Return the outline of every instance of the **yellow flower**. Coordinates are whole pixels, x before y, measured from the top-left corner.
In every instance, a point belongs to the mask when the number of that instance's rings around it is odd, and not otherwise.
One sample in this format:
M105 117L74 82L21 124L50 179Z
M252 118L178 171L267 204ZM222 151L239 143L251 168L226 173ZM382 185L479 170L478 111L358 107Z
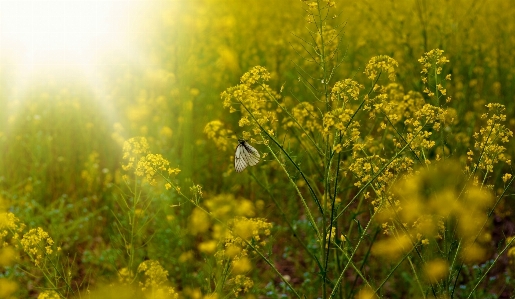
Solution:
M20 242L24 251L31 257L36 266L40 265L42 261L44 256L52 255L53 251L52 246L54 242L50 237L48 233L44 231L40 226L36 229L32 229L24 235Z
M378 298L374 291L367 287L365 287L358 292L354 298L357 299L374 299Z
M190 234L191 233L195 235L207 232L211 225L211 218L203 211L199 208L194 208L189 219L190 224L189 227Z
M355 81L351 79L346 79L341 81L336 82L332 89L330 97L331 102L332 101L340 100L344 102L342 103L347 103L351 99L356 101L359 99L359 95L360 89L364 89L364 86Z
M505 183L509 180L511 179L512 175L512 174L507 173L505 174L504 174L502 178L503 182L505 182Z
M449 272L449 266L447 262L447 261L440 259L436 259L427 263L424 267L425 274L427 279L432 283L436 283L447 276Z
M256 66L242 76L240 82L245 85L249 86L259 82L265 82L269 80L270 80L270 74L264 67L260 66Z
M249 122L248 117L242 117L239 121L239 126L242 127L250 124L250 120Z
M9 279L5 278L0 278L0 298L17 298L15 297L11 297L17 290L18 289L18 285L13 281Z
M123 268L118 271L118 281L123 284L129 284L132 282L134 275L128 268Z
M167 126L163 126L160 131L160 135L167 138L171 138L173 134L173 132L171 128Z
M232 264L232 269L235 274L241 274L249 272L253 267L251 261L246 257L244 257L233 261Z
M0 247L0 266L8 266L12 264L15 260L17 257L17 253L13 247L11 246L5 246L4 248Z
M333 147L333 151L337 153L340 153L342 150L342 146L341 144L337 144Z
M177 299L178 295L172 287L168 286L168 272L162 267L158 261L152 260L147 260L138 265L138 273L143 273L144 277L144 282L140 284L142 291L148 294L149 298L170 298Z
M482 119L486 120L486 125L480 128L480 131L473 134L475 141L474 146L482 151L482 158L479 162L478 167L488 172L493 172L494 165L501 161L507 163L510 161L510 157L505 154L507 148L501 144L508 143L514 133L506 127L503 123L506 119L505 110L505 106L497 103L491 103L486 105L489 111L481 116Z
M199 244L198 247L199 251L207 254L211 254L215 252L217 247L217 242L214 240L208 240L210 241L206 241Z
M225 151L228 147L230 139L229 137L233 134L231 130L223 129L224 125L220 120L215 120L208 123L204 128L204 132L210 140L214 142L215 146L220 149Z
M375 242L372 248L372 252L377 255L383 256L387 258L394 259L398 258L401 254L410 250L413 246L410 239L408 235L404 235L398 238L393 238L393 237L381 240Z
M46 290L39 294L37 298L40 299L60 299L61 297L58 293L52 290Z
M376 56L371 58L366 67L364 72L370 80L375 80L380 73L384 72L388 74L388 78L392 81L395 81L396 74L394 69L398 67L398 62L394 59L388 56L384 55L379 55L381 56Z
M235 297L239 297L239 293L243 292L247 292L252 288L254 284L252 280L252 279L243 275L236 275L236 276L228 281L228 285L232 285L233 292Z

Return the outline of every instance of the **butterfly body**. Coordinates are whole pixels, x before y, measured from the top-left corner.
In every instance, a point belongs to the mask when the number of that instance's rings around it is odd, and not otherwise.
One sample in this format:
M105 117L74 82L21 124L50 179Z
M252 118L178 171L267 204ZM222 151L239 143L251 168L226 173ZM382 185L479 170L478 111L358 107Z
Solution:
M240 172L244 170L248 166L254 166L259 162L260 156L259 152L255 148L250 145L243 139L238 139L238 145L236 148L234 160L235 164L234 164L236 172Z

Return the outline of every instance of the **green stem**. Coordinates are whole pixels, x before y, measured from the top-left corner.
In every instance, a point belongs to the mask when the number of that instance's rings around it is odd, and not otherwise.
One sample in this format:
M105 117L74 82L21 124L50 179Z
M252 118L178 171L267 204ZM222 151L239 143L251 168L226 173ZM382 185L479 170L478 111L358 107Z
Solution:
M266 146L269 148L269 152L273 155L274 158L279 164L285 173L289 180L291 184L295 189L300 198L303 205L306 213L311 224L317 235L317 238L319 241L326 237L321 235L317 225L311 213L306 201L303 196L301 192L298 188L296 183L293 180L286 169L283 163L281 163L274 151L271 149L269 145Z
M507 249L510 248L511 244L515 241L515 238L512 238L508 244L504 247L502 251L498 253L496 258L493 261L486 271L483 274L471 291L467 297L467 299L471 297L474 293L476 289L486 276L496 263L498 260Z
M339 218L354 201L367 187L371 185L374 180L395 160L406 148L408 148L415 138L421 132L423 127L413 136L413 137L411 141L408 143L402 148L375 174L370 181L367 182L357 193L344 208L340 212L337 216L336 218Z
M294 162L290 155L289 155L281 144L271 135L265 130L246 106L240 101L240 103L253 119L257 125L258 125L261 130L268 138L274 142L290 161L294 166L300 174L307 185L314 200L318 207L321 214L325 213L324 212L320 202L314 190L309 181L302 170L300 168L296 162ZM271 148L269 147L270 151L272 152ZM290 180L291 182L291 177Z
M279 203L276 199L271 193L270 190L259 181L251 171L251 175L258 184L266 191L269 196L273 201L278 209L284 221L285 221L292 232L294 237L305 251L317 264L320 268L322 267L319 260L318 259L307 247L298 236L297 232L286 216L286 214Z

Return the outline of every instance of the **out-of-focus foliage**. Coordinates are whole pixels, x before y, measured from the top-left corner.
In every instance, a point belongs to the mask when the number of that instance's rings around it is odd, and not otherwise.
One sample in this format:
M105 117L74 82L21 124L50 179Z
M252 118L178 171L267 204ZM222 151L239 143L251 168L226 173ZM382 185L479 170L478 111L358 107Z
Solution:
M139 53L106 57L93 82L79 75L68 78L40 76L25 89L11 84L14 72L0 63L0 267L0 298L38 298L84 297L91 289L98 298L116 295L126 298L217 298L242 296L275 298L294 295L289 287L309 297L328 296L336 282L341 283L340 298L447 296L452 287L486 297L514 291L512 208L502 196L513 193L511 159L515 154L511 133L515 126L515 11L510 1L495 0L483 1L318 1L329 7L322 23L308 15L318 6L312 1L198 0L194 1L154 1L141 8L131 36L139 48ZM234 173L232 160L238 137L246 139L262 153L261 163L240 174ZM318 199L300 202L299 197ZM132 292L119 292L130 285Z

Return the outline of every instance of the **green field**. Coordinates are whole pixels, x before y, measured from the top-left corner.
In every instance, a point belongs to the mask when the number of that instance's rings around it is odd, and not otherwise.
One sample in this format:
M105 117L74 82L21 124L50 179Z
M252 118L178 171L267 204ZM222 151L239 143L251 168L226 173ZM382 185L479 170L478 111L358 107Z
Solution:
M132 50L97 53L95 69L63 68L58 71L42 68L20 69L9 43L0 43L0 299L5 298L434 298L511 298L515 292L515 240L513 168L515 115L515 8L509 0L312 1L284 0L187 0L183 1L146 1L125 28ZM259 158L242 145L235 154L241 138L259 152Z

